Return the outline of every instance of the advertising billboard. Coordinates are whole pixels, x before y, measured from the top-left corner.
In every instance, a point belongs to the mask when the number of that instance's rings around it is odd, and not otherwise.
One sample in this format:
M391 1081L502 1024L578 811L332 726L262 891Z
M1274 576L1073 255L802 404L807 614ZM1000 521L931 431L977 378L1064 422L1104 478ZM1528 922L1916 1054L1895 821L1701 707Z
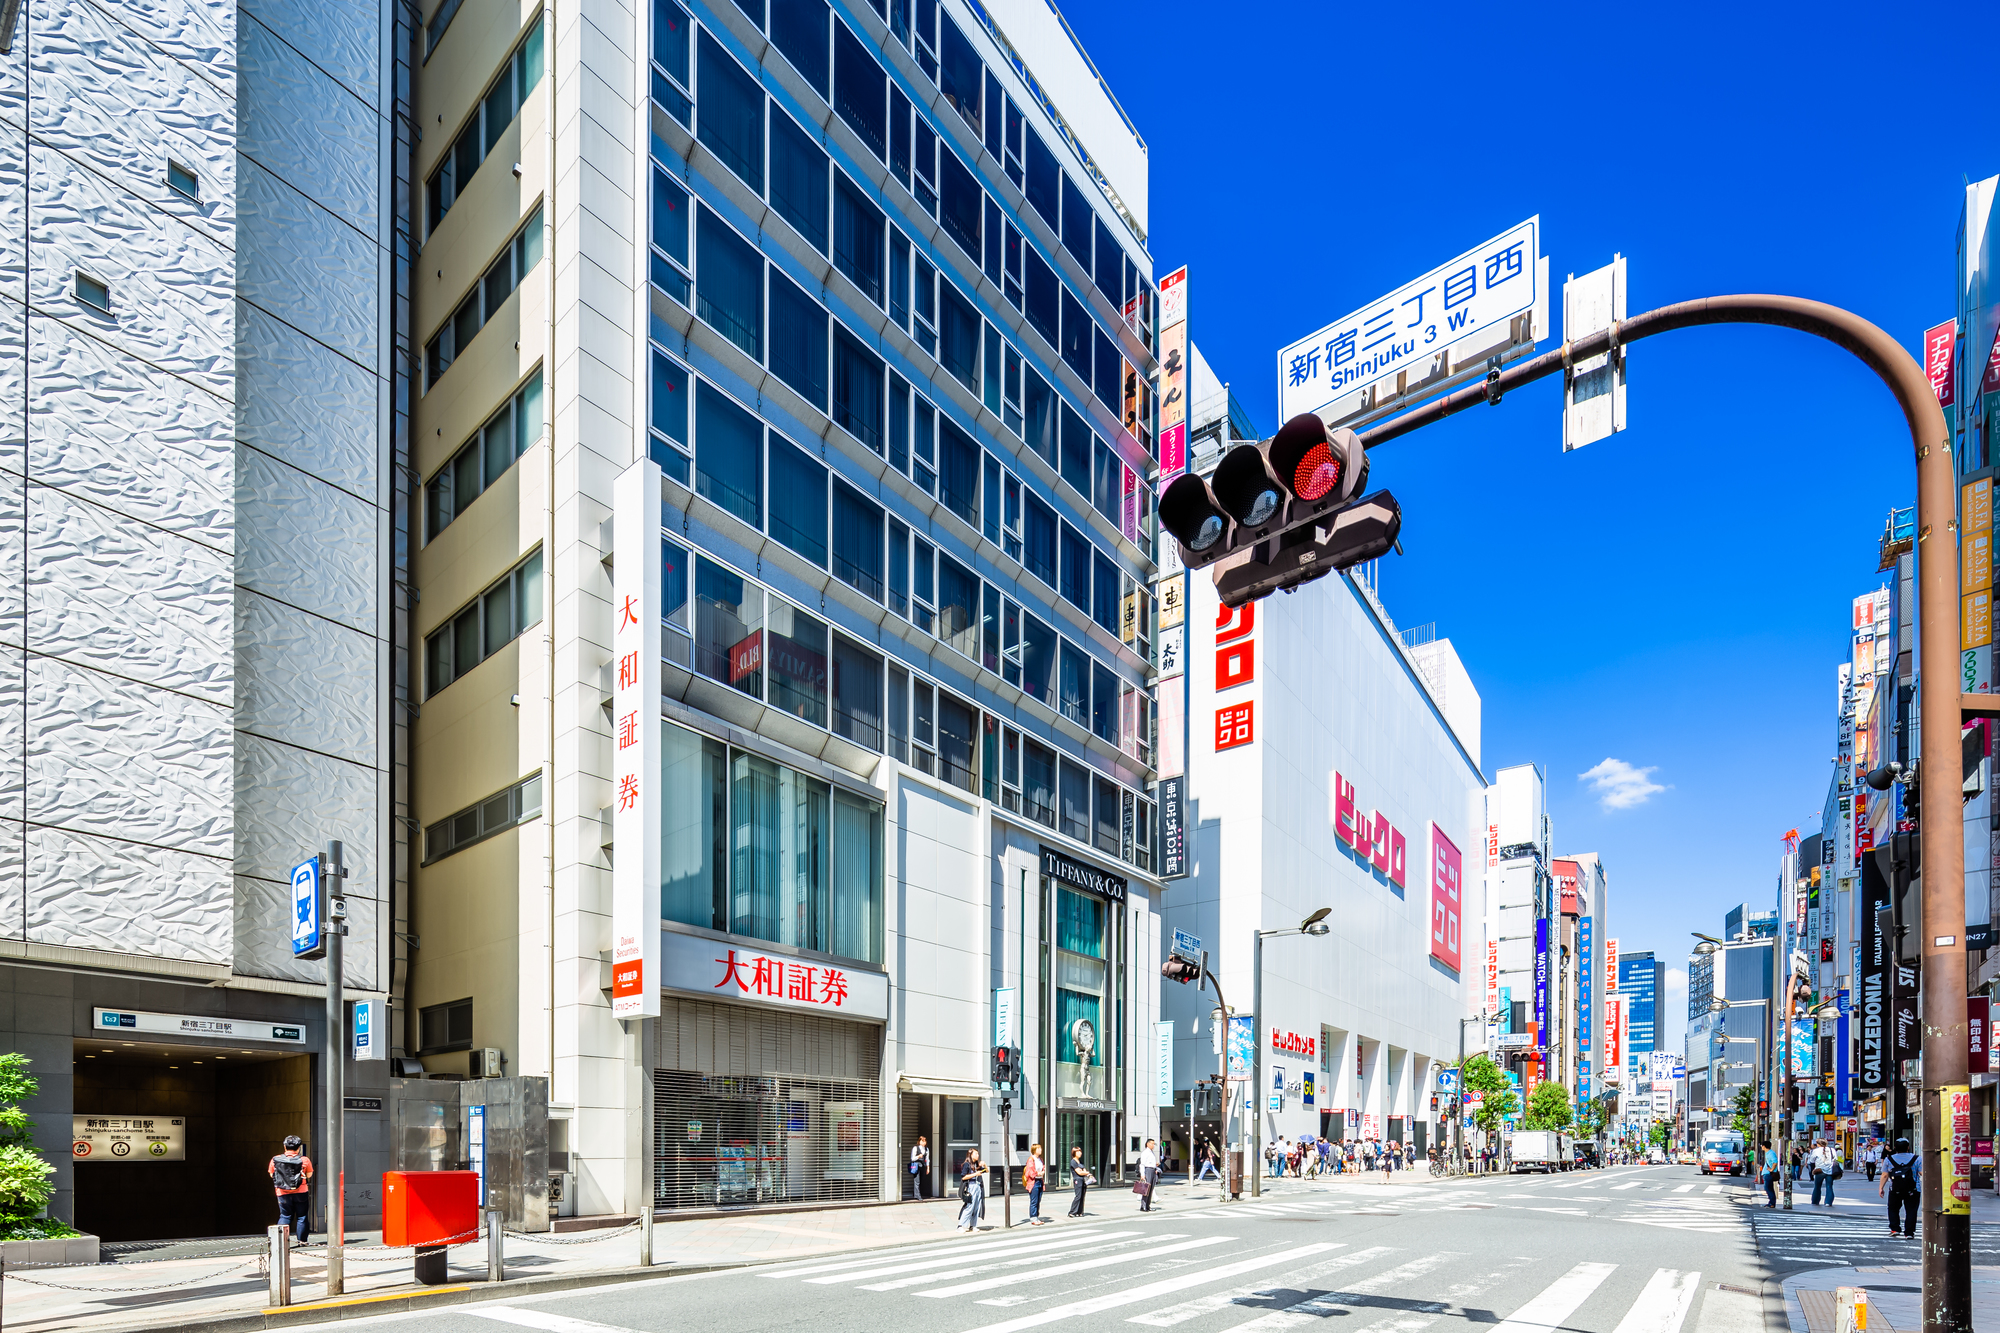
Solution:
M1463 860L1461 851L1434 822L1429 825L1431 900L1431 932L1430 955L1455 973L1460 969L1462 960L1461 919Z

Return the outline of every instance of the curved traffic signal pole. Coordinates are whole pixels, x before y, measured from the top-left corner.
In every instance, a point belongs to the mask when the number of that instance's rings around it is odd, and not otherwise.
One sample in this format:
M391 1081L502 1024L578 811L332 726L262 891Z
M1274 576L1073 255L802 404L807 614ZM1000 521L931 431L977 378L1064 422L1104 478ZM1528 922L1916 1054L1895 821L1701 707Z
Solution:
M1960 655L1954 473L1949 428L1923 370L1899 343L1867 320L1835 306L1800 298L1749 293L1682 302L1638 315L1506 370L1490 372L1485 380L1360 433L1370 449L1480 403L1497 403L1505 392L1649 336L1686 328L1723 324L1760 324L1791 328L1826 339L1850 351L1879 376L1895 396L1910 428L1917 470L1919 644L1930 679L1919 687L1922 896L1922 1089L1923 1327L1926 1333L1970 1333L1969 1215L1945 1213L1939 1150L1950 1146L1949 1105L1941 1105L1940 1089L1968 1084L1965 947L1963 941L1963 827L1959 754L1962 714L1957 671Z

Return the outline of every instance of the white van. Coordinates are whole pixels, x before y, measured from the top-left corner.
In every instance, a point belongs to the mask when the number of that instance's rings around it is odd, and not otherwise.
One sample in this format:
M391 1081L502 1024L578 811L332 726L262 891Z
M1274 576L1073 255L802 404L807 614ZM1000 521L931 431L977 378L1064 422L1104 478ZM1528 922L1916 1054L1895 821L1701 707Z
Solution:
M1547 1173L1571 1170L1571 1142L1568 1135L1555 1131L1516 1130L1508 1142L1510 1170L1516 1173L1529 1170L1537 1170Z
M1703 1135L1699 1159L1701 1173L1705 1175L1725 1171L1732 1176L1740 1175L1746 1167L1745 1143L1743 1137L1732 1130L1710 1130Z

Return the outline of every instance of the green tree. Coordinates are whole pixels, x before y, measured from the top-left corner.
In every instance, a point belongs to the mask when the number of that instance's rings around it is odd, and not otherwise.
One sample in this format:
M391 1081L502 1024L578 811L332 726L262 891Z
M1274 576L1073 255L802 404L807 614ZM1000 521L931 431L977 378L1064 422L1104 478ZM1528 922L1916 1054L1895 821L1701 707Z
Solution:
M1576 1105L1571 1130L1574 1136L1581 1139L1594 1139L1603 1129L1603 1114L1601 1106L1596 1099L1586 1098Z
M1489 1134L1497 1132L1503 1119L1513 1115L1518 1108L1518 1100L1506 1075L1490 1057L1482 1053L1468 1058L1461 1067L1461 1093L1482 1093L1485 1099L1474 1111L1477 1125Z
M1737 1088L1732 1096L1732 1128L1744 1141L1747 1147L1755 1144L1756 1112L1754 1087L1746 1084Z
M39 1082L28 1073L29 1058L19 1053L0 1054L0 1117L0 1233L12 1233L40 1215L52 1196L54 1167L35 1150L32 1143L32 1124L19 1103L35 1094Z
M1671 1127L1666 1121L1654 1121L1649 1138L1653 1145L1665 1149L1669 1144L1671 1136Z
M1544 1082L1537 1085L1529 1095L1524 1128L1532 1130L1565 1130L1573 1123L1574 1115L1567 1089L1559 1083Z

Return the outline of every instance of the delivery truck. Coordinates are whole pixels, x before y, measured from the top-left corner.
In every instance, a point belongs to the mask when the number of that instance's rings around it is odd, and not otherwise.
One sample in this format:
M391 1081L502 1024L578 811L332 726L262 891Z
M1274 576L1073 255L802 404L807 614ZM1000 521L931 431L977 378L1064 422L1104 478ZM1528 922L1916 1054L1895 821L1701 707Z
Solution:
M1539 1171L1546 1173L1569 1170L1572 1164L1571 1142L1568 1136L1558 1131L1516 1130L1509 1141L1510 1170L1514 1172Z

